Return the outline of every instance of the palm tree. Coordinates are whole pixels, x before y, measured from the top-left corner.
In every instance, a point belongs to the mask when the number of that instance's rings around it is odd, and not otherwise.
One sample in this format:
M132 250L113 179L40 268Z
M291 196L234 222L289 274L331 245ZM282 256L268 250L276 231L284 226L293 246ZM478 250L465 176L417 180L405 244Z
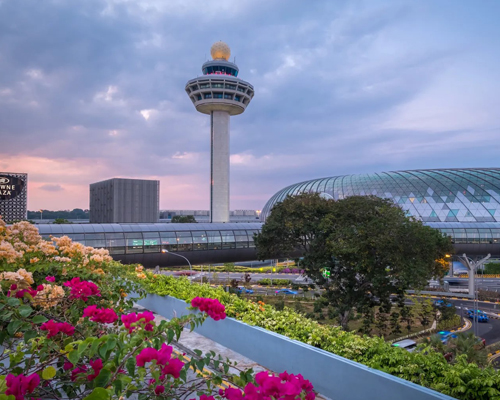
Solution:
M487 352L484 348L482 341L472 333L458 333L456 338L450 339L446 347L452 352L455 358L459 355L464 354L467 358L467 362L476 364L480 366L483 366L487 364Z

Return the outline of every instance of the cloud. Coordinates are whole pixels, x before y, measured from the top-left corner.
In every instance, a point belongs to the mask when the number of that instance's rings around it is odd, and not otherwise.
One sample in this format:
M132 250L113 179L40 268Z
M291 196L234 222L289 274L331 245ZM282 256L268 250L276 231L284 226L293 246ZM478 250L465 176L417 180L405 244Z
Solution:
M46 184L41 186L38 188L45 191L54 192L63 191L64 189L61 185L55 184Z
M475 6L450 2L426 4L401 2L331 1L265 0L220 1L211 8L201 1L123 0L91 0L76 3L28 0L22 8L14 1L0 2L0 164L3 170L29 172L29 203L31 208L88 208L88 183L113 177L156 178L162 182L161 208L208 208L210 165L210 117L196 112L184 89L186 81L201 74L201 65L208 57L211 44L218 40L228 41L240 70L240 77L255 85L255 96L245 113L231 118L231 192L233 209L261 208L268 198L282 187L306 179L340 174L398 169L498 165L496 144L500 122L495 106L500 97L498 75L492 66L499 63L498 25L494 18L500 7L493 3ZM64 198L41 188L44 184L64 187Z

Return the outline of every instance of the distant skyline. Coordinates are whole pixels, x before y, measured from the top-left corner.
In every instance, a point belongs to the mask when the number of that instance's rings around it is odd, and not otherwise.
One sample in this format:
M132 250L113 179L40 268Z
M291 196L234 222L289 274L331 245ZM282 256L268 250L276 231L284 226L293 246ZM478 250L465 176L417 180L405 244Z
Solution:
M184 90L186 81L201 74L201 64L210 57L210 46L220 39L229 45L240 70L239 77L255 86L255 96L244 114L231 118L231 209L261 209L269 198L283 187L305 180L329 176L409 169L487 167L499 167L500 146L500 49L499 2L382 0L350 1L249 0L208 2L176 0L89 0L82 2L51 0L0 0L0 171L29 173L28 210L88 208L90 183L116 177L160 180L160 209L209 209L210 118L196 112Z

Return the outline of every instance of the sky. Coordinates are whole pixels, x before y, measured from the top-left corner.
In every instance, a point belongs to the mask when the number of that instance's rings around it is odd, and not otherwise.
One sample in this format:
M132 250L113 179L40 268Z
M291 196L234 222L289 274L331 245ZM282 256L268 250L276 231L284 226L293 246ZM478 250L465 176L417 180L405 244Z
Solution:
M160 209L209 209L210 117L197 112L184 90L187 81L201 74L201 65L209 58L211 45L220 39L228 44L240 70L239 77L255 86L255 96L243 115L231 117L231 209L262 209L269 197L284 187L304 180L338 175L412 169L468 167L498 167L500 150L500 23L500 2L496 0L471 1L323 0L220 0L216 2L181 0L0 0L0 172L28 172L28 210L89 208L89 184L114 177L160 180Z

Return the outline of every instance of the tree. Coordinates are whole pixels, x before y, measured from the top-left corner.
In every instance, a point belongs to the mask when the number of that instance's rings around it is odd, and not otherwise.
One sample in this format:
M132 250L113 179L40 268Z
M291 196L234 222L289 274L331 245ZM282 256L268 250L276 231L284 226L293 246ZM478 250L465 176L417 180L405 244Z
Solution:
M485 264L484 274L500 274L500 263L496 262L492 262Z
M180 215L176 215L172 217L171 222L172 223L198 223L193 215L188 215L184 216Z
M68 219L61 218L57 218L52 222L55 224L71 224L73 223L67 220Z
M373 196L354 196L335 201L323 198L317 194L307 193L287 198L274 206L261 231L255 238L259 259L303 256L301 263L308 276L325 289L324 297L338 312L340 324L346 329L352 311L356 308L361 314L379 304L387 313L391 310L390 294L396 293L400 307L404 299L405 291L411 287L417 289L425 287L429 278L442 276L444 272L440 262L453 248L450 239L439 232L406 215L403 210L390 201ZM330 273L326 279L323 274L325 269Z

